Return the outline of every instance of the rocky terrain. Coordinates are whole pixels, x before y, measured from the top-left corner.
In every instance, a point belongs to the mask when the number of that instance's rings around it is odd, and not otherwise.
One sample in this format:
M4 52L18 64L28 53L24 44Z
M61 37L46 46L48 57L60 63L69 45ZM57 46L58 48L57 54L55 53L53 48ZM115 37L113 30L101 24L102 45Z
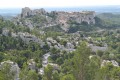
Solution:
M85 23L90 24L95 24L95 18L94 20L95 14L95 12L93 11L88 11L76 12L72 12L56 11L47 12L42 8L43 9L39 9L31 10L30 8L26 7L24 9L23 7L21 14L20 13L17 17L13 18L15 19L13 20L16 25L19 25L29 27L31 29L35 28L36 27L42 28L47 27L58 25L60 25L63 30L67 31L69 27L69 21L73 21L77 23L87 22ZM35 19L33 18L38 17ZM38 22L39 21L41 22Z
M115 68L111 70L111 71L115 69L119 69L120 61L119 57L120 57L119 53L120 51L119 44L120 46L120 30L118 29L114 29L108 30L108 26L107 28L101 28L105 26L106 26L101 18L97 17L94 11L71 12L58 11L54 11L48 12L43 9L37 9L31 10L30 8L26 7L25 7L18 16L14 17L11 21L5 20L1 16L0 21L0 74L4 77L3 79L0 77L3 80L10 78L10 80L67 80L77 80L80 78L76 79L72 79L76 77L75 75L74 77L74 72L78 73L79 69L84 70L88 70L89 76L91 76L91 80L107 80L105 79L93 79L93 74L92 77L90 74L94 73L95 78L96 77L95 75L103 74L102 72L106 69L105 73L110 68ZM72 73L72 78L67 75L71 75ZM71 30L73 32L67 32ZM6 76L6 72L8 73ZM90 79L86 79L84 80L88 80ZM105 75L108 73L104 74ZM81 68L82 65L82 69Z

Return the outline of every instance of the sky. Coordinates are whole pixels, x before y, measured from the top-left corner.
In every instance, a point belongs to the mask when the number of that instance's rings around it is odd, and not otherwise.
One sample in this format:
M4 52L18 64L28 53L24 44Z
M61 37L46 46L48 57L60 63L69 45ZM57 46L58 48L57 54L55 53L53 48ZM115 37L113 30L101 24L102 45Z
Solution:
M40 8L49 7L55 8L58 7L74 7L89 6L98 6L113 5L120 5L120 0L0 0L0 8L19 8L28 7L33 8L42 7Z

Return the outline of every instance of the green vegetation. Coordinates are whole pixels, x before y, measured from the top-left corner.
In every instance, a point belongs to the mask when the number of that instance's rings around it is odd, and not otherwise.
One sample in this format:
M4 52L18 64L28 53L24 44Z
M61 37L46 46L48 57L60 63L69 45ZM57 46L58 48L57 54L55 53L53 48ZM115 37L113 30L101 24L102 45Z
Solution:
M30 17L27 19L35 23L42 24L40 25L34 25L35 28L31 30L27 27L13 24L11 21L3 20L5 19L0 19L0 63L5 61L9 60L19 65L20 71L18 75L20 80L119 80L120 78L120 66L119 68L120 62L120 27L119 29L120 23L120 17L119 15L104 13L105 14L100 14L95 17L96 23L95 25L92 24L90 25L84 22L81 24L71 21L68 22L69 26L69 28L68 32L63 31L60 25L52 26L50 27L40 28L40 26L43 26L46 21L46 20L45 16L40 16L38 15ZM11 70L11 65L7 64L2 65L0 64L0 80L14 80L15 74ZM40 39L41 39L44 43L43 47L42 44L37 42L31 41L27 43L20 38L20 36L16 37L12 37L11 33L15 33L17 34L19 32L28 33L33 35ZM100 50L94 51L90 48L90 44L91 44L95 47L96 46L101 48L102 47L107 47L107 49L105 50ZM43 57L46 53L50 53L50 56L49 56L47 61L45 61L43 66ZM9 30L8 36L3 35L2 33L4 28ZM47 15L50 17L56 18L55 13ZM119 64L116 66L111 62L109 61L115 61ZM44 70L44 74L40 74L40 69L43 68ZM32 66L35 62L35 68L31 70L31 64ZM68 48L66 47L71 47L70 45L74 46L74 48ZM106 64L102 64L103 62L104 61L108 62ZM49 38L52 40L47 40L47 38ZM24 21L26 19L23 19L23 23ZM27 37L30 38L30 36ZM43 34L42 32L43 29Z
M103 13L96 16L99 16L97 17L101 19L101 23L103 23L103 28L107 28L108 29L113 28L114 29L119 27L120 26L119 22L120 24L120 14L116 14L108 13ZM99 19L99 21L100 21L100 20Z
M71 21L67 23L71 24L70 25L68 32L69 33L73 33L78 31L82 31L89 32L97 29L97 26L93 25L90 25L85 22L81 23L82 24L74 22Z

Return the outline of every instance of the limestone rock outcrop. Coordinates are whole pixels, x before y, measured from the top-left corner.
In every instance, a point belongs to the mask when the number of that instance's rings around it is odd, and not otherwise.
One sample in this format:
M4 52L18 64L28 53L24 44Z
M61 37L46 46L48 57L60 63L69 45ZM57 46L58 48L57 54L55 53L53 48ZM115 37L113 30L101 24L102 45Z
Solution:
M78 23L87 22L89 24L95 24L95 18L94 20L95 14L95 12L93 11L84 11L80 12L57 12L58 17L57 15L57 21L60 23L62 23L62 25L66 25L66 23L70 20L76 21Z
M91 44L87 45L92 49L93 52L97 52L98 50L102 51L106 51L108 48L107 44L106 44L102 47Z
M10 32L9 29L5 28L3 28L2 31L2 35L7 36L8 36Z
M31 59L27 62L28 64L28 68L31 70L36 70L37 69L36 64L34 60L35 59Z
M8 65L8 66L10 70L11 71L8 73L13 74L15 75L11 75L14 77L14 80L19 80L19 77L20 69L17 63L13 62L9 60L7 61L1 62L0 65L0 70L4 69L7 65ZM6 66L5 67L5 65L6 65Z
M26 7L24 8L22 8L21 18L22 17L23 18L27 17L31 15L32 11L30 8Z
M28 17L39 14L42 15L42 14L46 14L46 12L43 8L39 9L32 10L28 7L24 7L26 8L22 8L21 17L22 18Z
M115 60L110 60L112 61L108 60L103 60L101 64L101 67L103 67L107 65L109 63L110 63L114 66L119 67L118 61L117 63Z
M18 32L17 35L19 37L27 44L29 44L31 42L35 42L39 44L40 44L41 47L43 47L45 43L39 38L34 35L32 35L26 32L27 33Z
M67 31L69 28L69 22L72 21L80 24L84 22L88 24L95 24L95 12L93 11L88 11L76 12L72 12L58 11L54 11L48 12L43 9L44 8L32 10L30 8L26 7L24 8L22 8L22 12L21 13L18 17L19 18L14 18L17 20L14 20L14 23L19 25L30 27L28 28L33 29L33 27L37 27L42 28L49 27L53 26L60 25L61 29L64 29L62 30ZM24 24L24 23L28 23L25 26ZM30 20L32 21L29 21Z

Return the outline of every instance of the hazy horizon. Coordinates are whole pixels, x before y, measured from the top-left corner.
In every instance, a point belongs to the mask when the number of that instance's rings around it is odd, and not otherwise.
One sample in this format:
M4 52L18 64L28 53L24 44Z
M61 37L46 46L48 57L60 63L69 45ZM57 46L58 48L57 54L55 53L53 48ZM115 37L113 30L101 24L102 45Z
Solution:
M76 11L77 12L82 11L86 11L84 10L89 11L95 11L97 13L113 13L117 14L115 13L120 14L120 5L115 5L109 6L111 5L107 6L95 6L87 7L89 6L81 7L63 7L65 8L58 7L54 8L56 7L50 8L52 7L44 7L30 8L30 9L34 10L32 9L37 9L44 8L47 12L54 11L65 11L69 12L70 11ZM0 15L5 16L15 16L21 13L22 8L2 8L4 9L0 9Z
M111 5L108 5L104 6L88 6L74 7L40 7L32 8L28 7L31 9L38 9L43 8L47 11L77 11L88 10L100 12L100 11L105 12L109 11L107 12L111 11L120 12L120 5L115 5L109 6ZM22 9L23 8L25 8L23 7L21 8L4 8L0 9L0 13L9 13L7 12L14 13L20 13Z
M56 8L71 7L78 7L93 6L100 6L115 5L120 5L120 1L118 0L1 0L0 3L0 8L21 8L25 7L36 8L41 7L46 8L50 7L48 8L55 8L58 7Z

